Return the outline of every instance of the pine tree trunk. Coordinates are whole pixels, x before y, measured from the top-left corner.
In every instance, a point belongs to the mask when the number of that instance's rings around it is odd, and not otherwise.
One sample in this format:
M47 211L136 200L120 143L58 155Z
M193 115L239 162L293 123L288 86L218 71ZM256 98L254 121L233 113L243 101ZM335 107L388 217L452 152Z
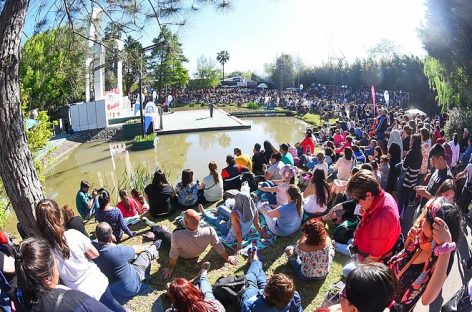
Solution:
M18 219L27 234L32 236L36 227L34 215L34 206L43 196L41 185L34 167L31 153L28 147L25 133L21 107L19 81L19 67L22 31L29 2L28 0L5 0L0 19L0 174L7 194Z

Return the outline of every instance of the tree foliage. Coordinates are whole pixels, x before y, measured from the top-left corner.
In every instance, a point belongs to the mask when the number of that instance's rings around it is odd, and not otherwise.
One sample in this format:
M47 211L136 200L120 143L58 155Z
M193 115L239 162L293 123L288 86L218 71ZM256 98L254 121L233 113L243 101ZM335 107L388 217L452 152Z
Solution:
M141 69L144 67L144 61L145 59L143 51L143 47L141 43L129 35L124 41L123 60L123 89L125 95L135 91L138 87L137 83L138 81Z
M219 52L218 51L216 59L222 66L222 71L223 81L225 78L225 74L224 68L225 64L229 61L230 57L230 56L228 52L229 51L223 50Z
M52 111L65 104L83 100L85 91L85 73L86 45L85 40L71 33L71 31L63 27L36 34L26 41L22 49L22 57L20 65L20 74L23 97L27 99L26 105L29 110L37 108L44 110Z
M196 79L192 83L192 87L194 88L209 89L217 87L221 76L221 72L216 68L216 64L215 60L210 57L200 56L197 62L197 71L195 75Z
M460 0L426 0L427 10L425 25L421 31L421 35L424 46L430 57L434 59L428 61L425 65L425 72L429 79L431 87L438 92L437 96L444 110L456 106L467 108L471 108L472 92L472 64L469 59L472 54L472 2Z
M277 89L282 90L290 87L294 87L295 72L294 59L291 55L287 54L282 54L276 58L275 62L266 66L266 72L272 81L275 85Z
M183 53L181 44L176 33L172 33L166 26L163 26L158 37L153 39L153 43L155 46L152 50L149 64L149 68L155 79L154 86L158 88L159 94L163 87L177 88L182 88L188 83L189 77L188 70L184 67L183 63L189 62Z

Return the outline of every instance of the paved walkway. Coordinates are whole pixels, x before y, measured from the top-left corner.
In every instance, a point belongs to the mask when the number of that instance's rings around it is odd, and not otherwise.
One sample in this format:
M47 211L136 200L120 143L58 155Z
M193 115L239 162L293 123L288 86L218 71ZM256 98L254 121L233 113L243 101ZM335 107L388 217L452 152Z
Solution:
M208 109L204 110L198 110L180 111L163 115L163 130L157 130L156 133L158 135L180 133L207 131L222 130L239 129L250 128L250 123L233 116L229 116L225 111L217 109L214 110L213 118L210 118L210 114Z

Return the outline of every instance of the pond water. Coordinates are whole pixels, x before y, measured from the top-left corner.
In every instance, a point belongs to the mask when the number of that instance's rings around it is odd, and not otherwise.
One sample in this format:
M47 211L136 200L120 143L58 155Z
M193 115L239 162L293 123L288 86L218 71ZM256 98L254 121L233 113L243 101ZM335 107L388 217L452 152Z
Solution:
M59 205L69 204L75 208L75 197L80 185L80 180L88 180L94 188L104 187L115 193L127 172L142 170L152 173L159 167L170 173L169 180L174 186L179 180L182 169L189 168L194 171L194 180L202 180L204 176L208 175L208 163L212 160L217 162L219 171L226 166L225 159L227 154L232 154L235 147L241 148L243 152L252 156L252 150L255 143L262 144L264 140L268 140L277 148L279 144L299 142L303 137L306 129L309 125L299 119L288 117L265 117L248 119L251 123L251 129L228 131L215 131L196 133L165 135L157 138L155 148L143 151L128 151L129 146L126 142L104 143L89 143L81 145L71 153L63 161L48 172L43 186L46 196L56 200ZM12 229L8 226L9 230L14 230L16 222L8 222Z

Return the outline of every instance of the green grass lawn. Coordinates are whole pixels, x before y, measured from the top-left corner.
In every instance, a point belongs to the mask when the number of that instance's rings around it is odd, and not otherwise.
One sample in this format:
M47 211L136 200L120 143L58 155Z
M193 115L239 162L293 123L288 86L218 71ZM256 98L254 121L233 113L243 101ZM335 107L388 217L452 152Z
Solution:
M169 302L164 296L166 284L173 279L162 279L162 270L167 267L168 261L168 250L161 250L159 259L152 264L151 271L152 277L147 283L152 290L145 294L137 296L126 305L131 311L159 311L161 306L161 301L164 308L169 307ZM308 282L299 281L295 280L296 289L301 295L303 307L306 311L312 311L321 305L330 285L341 279L343 265L347 263L349 259L341 254L336 253L330 273L324 281ZM301 231L289 237L280 237L270 246L261 252L264 259L264 268L267 275L275 273L284 273L293 277L291 269L284 254L285 247L289 245L294 245L301 235ZM248 268L246 260L242 255L238 256L239 264L234 266L227 264L223 260L215 251L208 247L202 255L198 258L198 262L210 261L211 265L208 277L212 285L220 276L237 275L243 275ZM179 259L172 277L181 277L189 279L193 278L199 271L199 266L197 266L197 261ZM172 222L178 213L167 219L157 221L161 225L166 225L171 231L176 227ZM126 245L143 244L142 239L139 235L133 238L126 239L121 243ZM150 229L141 222L130 228L141 234ZM90 233L94 231L96 223L91 222L85 226ZM217 204L207 205L207 209L214 208ZM159 298L163 299L158 301Z
M329 122L329 124L335 124L337 120L337 118L331 118L327 120L322 119L320 115L318 114L307 113L299 117L300 119L310 124L315 126L319 126L323 124L325 122Z

